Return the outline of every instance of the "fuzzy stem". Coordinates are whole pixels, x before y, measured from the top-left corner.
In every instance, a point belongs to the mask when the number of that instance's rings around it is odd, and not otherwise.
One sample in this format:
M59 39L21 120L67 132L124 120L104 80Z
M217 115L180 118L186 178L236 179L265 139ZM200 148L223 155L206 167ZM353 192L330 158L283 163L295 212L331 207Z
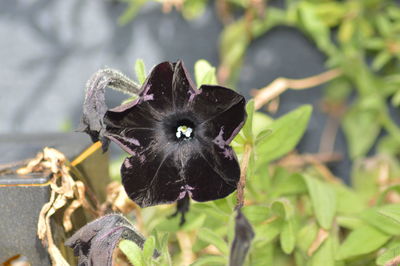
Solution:
M91 76L86 85L87 91L96 90L103 90L107 87L120 92L131 95L137 95L140 91L140 85L135 82L120 72L113 69L107 68L99 70Z

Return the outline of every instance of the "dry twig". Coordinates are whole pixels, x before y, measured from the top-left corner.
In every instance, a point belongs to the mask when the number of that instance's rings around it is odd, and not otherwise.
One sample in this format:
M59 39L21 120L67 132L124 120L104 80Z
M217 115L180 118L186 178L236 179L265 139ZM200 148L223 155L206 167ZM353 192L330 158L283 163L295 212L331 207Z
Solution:
M289 89L296 90L301 90L311 88L320 85L329 81L341 75L342 71L339 69L333 69L318 75L302 79L298 79L278 78L271 83L267 86L261 89L256 91L254 96L255 108L257 110Z

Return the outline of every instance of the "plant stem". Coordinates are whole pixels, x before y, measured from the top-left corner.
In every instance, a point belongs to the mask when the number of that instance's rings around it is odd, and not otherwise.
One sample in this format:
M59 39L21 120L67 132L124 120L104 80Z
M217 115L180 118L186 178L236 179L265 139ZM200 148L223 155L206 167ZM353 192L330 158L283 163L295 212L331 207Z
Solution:
M280 95L284 92L289 89L297 90L301 90L311 88L320 85L329 81L341 75L342 71L338 69L333 69L317 75L302 79L298 79L278 78L271 83L267 86L257 91L255 97L254 96L255 108L257 110L261 108L261 107L273 99L274 99Z
M244 151L240 166L241 172L239 181L237 185L237 202L236 209L240 209L244 204L244 190L246 183L247 170L248 168L249 163L252 150L252 145L250 144L245 144L244 149Z

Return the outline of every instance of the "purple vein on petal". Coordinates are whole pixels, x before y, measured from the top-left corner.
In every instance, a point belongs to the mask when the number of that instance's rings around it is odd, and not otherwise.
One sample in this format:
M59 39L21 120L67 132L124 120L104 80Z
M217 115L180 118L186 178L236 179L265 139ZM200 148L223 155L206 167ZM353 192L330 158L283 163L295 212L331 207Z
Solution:
M223 125L220 129L218 136L214 138L213 143L217 145L219 148L224 149L225 145L226 147L226 142L223 138L224 128Z
M233 131L230 137L225 141L228 146L234 138L239 132L245 123L245 121L242 121Z
M190 191L194 190L194 188L186 184L185 186L181 186L181 188L180 189L184 191L181 191L179 195L178 200L182 199L187 195L185 194L189 194L189 197L192 197L192 192Z
M112 141L119 145L124 151L131 155L136 155L136 152L131 149L126 145L124 144L115 137L116 136L110 135L105 136L110 139Z

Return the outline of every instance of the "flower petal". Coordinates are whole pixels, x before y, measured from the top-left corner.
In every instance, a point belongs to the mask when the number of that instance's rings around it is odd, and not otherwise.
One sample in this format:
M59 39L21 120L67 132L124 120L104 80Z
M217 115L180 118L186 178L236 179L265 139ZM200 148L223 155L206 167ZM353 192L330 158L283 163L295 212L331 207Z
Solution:
M136 155L142 152L150 146L153 141L153 130L144 128L145 129L121 129L117 128L115 129L111 129L107 132L105 136L110 140L119 145L123 150L131 155Z
M201 143L200 150L196 155L194 152L188 160L185 167L185 175L188 184L188 188L192 198L197 201L206 201L213 200L225 197L234 191L240 176L240 169L235 155L231 147L226 146L222 149L216 145L202 144Z
M180 178L180 170L176 163L176 155L173 148L167 147L156 149L155 147L151 147L142 154L137 156L133 156L125 160L121 168L122 183L129 197L141 207L145 207L160 204L170 203L178 199L182 190L181 188L185 186L183 178Z
M169 62L163 62L154 67L146 80L143 85L142 91L139 95L143 102L148 103L151 107L160 112L170 111L173 107L172 102L172 83L174 72L174 64Z
M106 129L104 136L117 144L124 150L130 154L133 155L147 147L148 147L153 137L156 124L159 120L164 119L148 105L140 104L140 98L135 101L118 107L108 111L105 116L104 121L106 125Z
M182 61L178 61L175 66L173 78L172 82L173 96L173 103L175 110L179 110L187 106L188 102L199 92L196 88Z
M228 145L233 138L239 131L244 124L247 116L245 109L245 98L241 95L233 91L233 90L218 86L212 86L205 85L201 86L201 93L194 98L193 107L195 113L202 117L203 124L206 129L206 135L217 142L218 138L223 141L220 146Z

